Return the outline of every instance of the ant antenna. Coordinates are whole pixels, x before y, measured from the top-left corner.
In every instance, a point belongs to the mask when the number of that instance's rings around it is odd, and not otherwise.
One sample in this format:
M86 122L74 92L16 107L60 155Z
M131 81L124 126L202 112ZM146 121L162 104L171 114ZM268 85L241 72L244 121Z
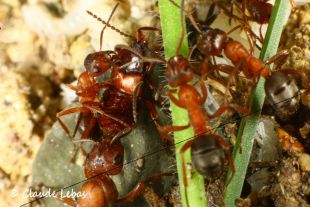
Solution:
M100 52L102 48L103 33L107 26L107 25L110 21L117 8L119 4L118 2L114 7L107 21L107 23L103 28L101 31L100 36Z
M176 52L176 55L178 55L180 51L184 37L184 30L185 30L184 26L183 17L184 19L183 10L182 8L180 13L181 17L181 20L180 18L181 22L181 34L180 38ZM184 0L181 1L181 5L183 8L184 4Z
M117 4L114 8L107 22L99 17L93 13L87 10L87 13L97 20L98 21L99 21L105 25L106 26L102 29L100 39L100 51L101 49L102 37L104 29L107 27L108 27L122 35L129 38L134 39L135 39L135 37L126 33L123 32L119 29L110 24L109 25L109 20L110 20L119 3L117 3Z
M201 34L202 32L198 26L195 20L194 21L194 17L189 12L185 11L186 15L194 27L197 31L197 32ZM181 5L183 6L179 6L174 0L169 0L172 4L181 10L181 14L183 10L184 13L184 3L182 0Z

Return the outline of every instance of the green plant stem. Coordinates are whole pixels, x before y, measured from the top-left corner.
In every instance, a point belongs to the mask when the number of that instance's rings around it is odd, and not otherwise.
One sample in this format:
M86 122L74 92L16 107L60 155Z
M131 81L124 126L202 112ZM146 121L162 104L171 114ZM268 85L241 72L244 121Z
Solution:
M264 88L265 78L260 78L256 88L253 93L251 101L251 115L246 117L242 119L239 130L238 135L238 142L237 142L233 152L234 162L236 167L236 171L233 175L230 171L228 174L228 178L233 176L228 185L226 189L224 201L226 206L230 207L235 206L235 200L240 197L241 192L243 185L252 149L254 141L254 135L261 111L265 97L265 93ZM259 58L264 61L276 54L282 31L290 12L290 5L288 0L276 0L275 4L273 8L272 14L261 53Z
M176 49L179 43L181 31L181 22L185 25L185 20L181 21L180 11L181 10L167 0L159 0L159 4L161 23L163 39L165 54L166 59L168 59L176 54ZM186 168L187 182L187 187L188 201L190 206L193 207L199 206L200 207L207 207L206 195L204 185L204 180L202 176L195 172L192 172L190 169ZM174 141L177 145L176 146L176 155L178 174L179 183L181 195L182 206L186 207L187 205L185 194L184 182L183 178L184 178L182 166L182 160L180 152L181 147L185 144L187 139L194 136L192 128L174 133ZM170 101L172 116L173 125L179 126L188 124L189 123L187 111L183 109L178 107ZM181 49L180 54L186 57L189 50L186 35L183 41ZM185 162L187 163L191 163L190 150L187 150L184 154ZM176 0L175 2L180 3L180 0Z

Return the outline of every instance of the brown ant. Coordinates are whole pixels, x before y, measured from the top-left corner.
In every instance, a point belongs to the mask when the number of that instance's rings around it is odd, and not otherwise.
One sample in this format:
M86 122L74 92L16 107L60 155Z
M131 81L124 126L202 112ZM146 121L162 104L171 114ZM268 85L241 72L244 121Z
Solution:
M220 6L218 7L222 8L226 15L227 15L232 18L242 22L252 21L257 23L260 24L259 33L260 38L259 39L261 43L265 40L264 39L262 33L262 25L265 24L269 23L273 7L273 5L269 3L268 4L268 0L230 0L226 1L221 0L217 0L214 4ZM238 10L242 13L243 18L241 18L233 14L233 8L234 4L236 6ZM290 4L293 9L295 8L295 4L294 0L289 0ZM231 4L230 8L231 7L230 11L227 10L227 4ZM245 11L247 10L248 12Z
M190 17L191 22L200 34L200 36L197 41L196 45L194 45L189 56L191 57L191 55L196 48L204 55L205 55L207 60L213 56L217 56L221 57L223 52L228 59L232 62L235 67L229 66L230 65L216 64L212 69L218 69L229 74L233 74L237 70L242 70L247 78L256 78L260 76L267 77L270 75L271 69L266 65L273 62L278 59L283 58L287 56L288 52L287 50L281 52L275 56L264 62L258 59L252 55L253 47L250 43L250 52L245 48L243 44L228 37L230 33L240 26L234 28L228 32L225 32L219 29L208 28L203 31L200 30L194 19ZM205 64L205 68L202 70L207 71L209 65ZM173 0L168 0L174 3ZM250 35L248 39L251 39Z
M237 28L237 26L227 33L219 29L208 28L202 32L199 28L194 19L190 17L191 22L200 34L196 44L191 50L189 57L191 57L191 55L196 48L206 57L203 63L202 73L210 73L209 68L212 70L219 70L228 74L232 76L241 70L245 76L249 79L254 80L254 84L249 89L249 94L254 86L255 87L259 77L262 76L265 78L269 77L271 73L271 68L267 65L280 59L283 60L288 54L288 50L284 50L272 57L268 60L264 62L252 55L254 48L250 45L250 52L245 48L243 44L238 41L234 40L227 35ZM223 64L208 64L211 57L217 56L221 57L223 52L230 61L231 61L234 66L227 65ZM230 88L230 79L228 79L226 89ZM278 67L282 66L280 63ZM170 0L168 1L174 2Z
M162 176L167 176L172 174L170 173L158 173L150 177L146 180L137 184L137 186L125 196L122 198L118 199L118 192L116 187L113 181L110 177L112 175L116 175L120 173L123 167L124 163L123 157L124 153L124 149L119 141L113 141L112 137L103 137L100 142L95 142L95 145L87 157L86 162L84 165L84 172L87 179L79 191L82 196L78 196L76 200L68 197L63 197L58 194L56 198L69 205L69 206L80 207L109 207L111 202L121 203L129 201L133 201L136 197L142 194L144 190L146 184L158 180Z
M227 110L232 108L238 111L247 113L248 111L242 107L234 104L228 104L222 105L213 115L209 115L201 108L207 97L207 90L203 80L205 75L201 75L200 84L202 95L200 95L196 88L189 84L193 77L193 73L188 60L179 53L184 35L184 25L182 24L181 36L178 45L175 56L170 58L167 63L167 67L165 73L168 84L172 87L178 87L178 90L174 89L169 89L167 94L171 101L179 107L187 110L190 124L194 129L195 139L186 142L180 150L182 158L183 180L185 187L186 200L188 205L187 193L186 189L187 183L186 169L184 157L184 152L190 148L191 150L191 158L195 169L201 174L209 178L213 178L222 172L225 159L223 149L225 150L231 168L234 173L235 169L228 143L220 136L212 132L211 128L205 123L213 118L217 117L224 113ZM162 132L168 132L180 130L180 126L168 126L161 128ZM183 9L181 10L181 19L183 19ZM177 93L179 98L177 98L172 94ZM157 118L153 113L153 119L156 120ZM183 8L184 0L182 0L181 4Z
M73 139L77 131L79 124L82 120L82 116L79 117L78 122L74 130L73 136L71 137L67 126L63 122L60 118L62 116L78 112L82 112L84 123L88 123L86 128L83 133L81 139L89 137L91 129L93 128L96 123L95 115L97 112L104 113L100 110L100 106L98 98L99 91L103 88L108 88L111 84L108 82L98 83L95 78L100 75L101 75L112 68L119 67L116 65L117 57L113 51L101 51L88 55L84 62L85 69L90 68L92 69L92 73L85 71L78 77L77 86L67 85L70 89L74 90L79 98L79 102L82 106L70 108L57 113L57 119L64 130L68 135L72 139ZM109 21L117 8L118 4L116 4L112 11L108 21ZM102 38L100 38L100 49L102 44ZM104 27L101 33L102 37L105 27ZM96 61L90 61L91 58L94 59L96 58ZM83 149L83 152L86 156L86 153Z
M98 124L101 131L107 136L113 136L112 142L116 141L124 135L130 132L137 122L137 99L140 94L140 90L144 80L147 80L146 73L153 67L152 63L161 63L162 61L157 59L145 57L139 52L144 53L147 43L143 38L141 30L155 30L154 28L144 27L137 30L137 41L133 44L133 48L123 45L116 46L116 52L112 51L102 51L93 53L87 56L84 62L85 67L87 71L80 75L77 87L70 86L80 97L80 102L84 106L71 108L58 113L57 117L64 130L69 134L68 129L59 117L76 112L82 112L83 120L87 125L82 135L81 140L91 136L92 129ZM102 83L98 83L95 78L106 72L108 70L112 70L109 80ZM108 26L111 27L108 23L112 16L117 6L116 4L107 23L102 20L90 12L87 12L100 21L105 23L103 30ZM98 98L98 92L103 88L107 89L103 93L101 99ZM74 132L75 134L82 118L80 118ZM101 32L101 45L103 32ZM84 154L86 155L86 151L82 149Z

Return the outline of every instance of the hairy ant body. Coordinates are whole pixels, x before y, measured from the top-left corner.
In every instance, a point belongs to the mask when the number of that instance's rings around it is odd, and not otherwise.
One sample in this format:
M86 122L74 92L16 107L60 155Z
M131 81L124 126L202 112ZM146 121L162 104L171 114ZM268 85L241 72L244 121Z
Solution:
M79 120L74 131L74 136L81 120L88 124L83 132L81 139L92 137L91 133L97 124L105 136L113 136L113 142L130 132L137 122L137 100L140 95L140 90L144 80L148 80L145 74L153 67L153 63L163 62L157 59L145 57L144 54L148 52L147 43L143 38L141 30L158 30L150 27L143 27L137 30L137 37L132 47L118 44L115 48L116 51L102 51L89 54L85 59L84 64L87 71L82 73L79 78L77 87L68 86L75 91L80 98L79 101L84 106L67 109L57 114L58 120L69 136L69 130L59 117L76 112L82 112L83 118L79 118ZM111 70L111 74L109 80L101 83L97 82L95 78L104 74L107 70ZM116 7L115 7L107 23L95 15L88 11L88 13L105 24L104 30L107 26L117 31L119 31L108 23ZM100 100L98 93L103 87L105 89ZM100 45L102 44L102 36L103 32L101 32ZM125 35L133 38L131 35ZM86 155L85 149L83 152ZM121 34L126 34L121 32Z
M83 139L91 137L90 132L93 132L92 128L97 124L97 113L104 114L104 113L100 108L100 102L98 97L99 93L102 88L107 88L112 84L109 82L98 83L96 80L96 77L101 75L112 68L113 71L117 67L118 67L117 63L118 59L115 52L111 51L100 51L88 55L84 61L84 65L87 70L78 77L77 86L67 85L70 89L74 90L79 98L79 102L82 106L70 108L57 113L57 119L64 130L72 140L76 133L81 121L83 120L85 126L85 130L83 131L81 139ZM62 116L77 112L81 112L78 121L74 130L73 136L71 136L68 128L60 118ZM118 5L117 3L110 15L108 22L110 20ZM100 50L102 43L102 36L105 26L102 30L101 35ZM82 149L83 152L86 156L86 152Z

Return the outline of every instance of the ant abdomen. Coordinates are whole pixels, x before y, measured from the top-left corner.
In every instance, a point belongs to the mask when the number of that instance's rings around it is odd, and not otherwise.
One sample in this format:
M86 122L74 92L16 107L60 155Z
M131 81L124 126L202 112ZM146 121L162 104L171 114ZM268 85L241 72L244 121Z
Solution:
M77 206L86 207L92 206L95 207L104 207L109 205L109 201L116 200L118 196L118 193L116 189L115 185L111 179L107 176L101 176L91 179L84 183L80 191L80 192L83 196L78 197L77 202ZM109 188L106 187L109 186Z
M222 148L212 136L205 135L204 137L199 138L195 138L191 147L191 155L193 166L199 173L207 178L212 179L217 177L221 175L222 173L226 158L224 152Z
M111 51L98 51L100 52L95 52L90 54L85 58L84 62L84 66L89 74L96 77L97 76L101 75L111 68L111 66L113 66L117 60L117 58L115 52Z
M280 72L276 72L272 73L270 77L266 79L265 85L265 89L266 95L273 108L275 109L279 117L284 120L288 119L289 117L297 112L299 108L299 102L300 98L299 93L299 89L294 79L288 75L284 73L279 71Z

